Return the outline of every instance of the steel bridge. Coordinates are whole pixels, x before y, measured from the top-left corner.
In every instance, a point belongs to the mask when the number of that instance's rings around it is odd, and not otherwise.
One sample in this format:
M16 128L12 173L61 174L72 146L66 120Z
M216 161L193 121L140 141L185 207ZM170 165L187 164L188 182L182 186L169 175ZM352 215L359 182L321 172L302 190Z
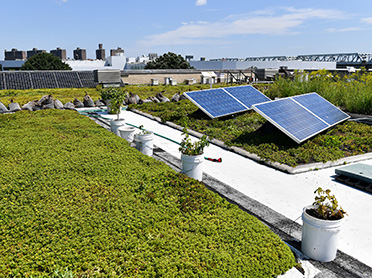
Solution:
M243 60L248 61L292 61L296 60L301 61L324 62L336 62L338 68L344 68L348 66L360 67L363 66L368 68L372 68L372 54L352 53L339 53L337 54L317 54L309 55L287 56L278 56L256 57L249 57Z

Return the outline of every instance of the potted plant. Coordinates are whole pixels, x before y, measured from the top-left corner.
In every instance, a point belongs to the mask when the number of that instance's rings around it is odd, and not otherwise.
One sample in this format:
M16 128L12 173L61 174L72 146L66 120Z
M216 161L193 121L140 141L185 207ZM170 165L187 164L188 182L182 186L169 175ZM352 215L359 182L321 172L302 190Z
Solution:
M340 229L344 222L344 216L348 214L339 205L335 196L330 194L331 190L324 190L320 187L313 193L317 193L313 205L305 207L302 215L303 223L302 234L301 249L304 254L314 260L327 262L335 259L337 251L337 245Z
M182 135L185 135L180 144L179 150L181 153L181 159L182 163L181 172L192 178L196 179L200 181L202 180L202 175L203 173L202 168L202 164L204 160L203 154L205 147L209 146L209 142L207 136L203 135L198 141L192 142L186 127L184 127Z
M136 149L140 151L142 153L149 156L152 156L153 152L153 132L145 129L144 128L142 124L139 128L140 129L140 133L134 135L134 141L136 144Z
M125 124L124 119L120 119L121 106L122 106L125 99L125 95L123 91L119 88L113 87L112 87L105 89L101 90L101 97L107 104L108 108L108 112L111 114L116 114L118 118L110 120L111 131L115 133L116 135L120 136L118 129L121 126Z

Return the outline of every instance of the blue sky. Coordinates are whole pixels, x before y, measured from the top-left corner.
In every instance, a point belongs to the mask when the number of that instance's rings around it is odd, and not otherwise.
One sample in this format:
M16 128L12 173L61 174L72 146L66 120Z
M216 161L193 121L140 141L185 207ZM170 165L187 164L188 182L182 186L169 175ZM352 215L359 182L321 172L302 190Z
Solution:
M4 49L30 50L34 47L48 51L60 47L67 50L67 57L72 57L72 51L78 47L87 49L87 57L95 59L95 51L102 42L108 56L109 49L124 48L126 57L134 57L153 52L160 54L170 51L183 55L194 55L195 59L202 57L210 58L235 57L241 58L259 56L340 53L351 52L372 53L372 1L318 0L306 1L280 0L263 0L259 1L241 0L128 0L1 0L0 60L4 60Z

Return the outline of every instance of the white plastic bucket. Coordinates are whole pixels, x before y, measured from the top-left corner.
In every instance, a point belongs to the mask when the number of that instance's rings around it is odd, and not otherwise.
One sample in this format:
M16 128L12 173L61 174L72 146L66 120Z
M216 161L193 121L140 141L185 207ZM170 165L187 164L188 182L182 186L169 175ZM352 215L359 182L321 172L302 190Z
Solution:
M203 155L198 155L192 156L184 154L181 154L182 165L181 172L182 173L188 176L197 180L202 181L203 172L202 165L204 159Z
M135 134L134 136L134 140L136 144L136 149L140 151L142 153L149 156L152 156L153 152L153 132L149 131L148 132L150 133L146 134Z
M130 143L133 141L134 135L134 131L135 131L134 127L123 125L125 126L120 126L118 129L120 136Z
M303 211L302 218L303 222L302 233L301 249L304 254L312 259L324 262L328 262L334 260L336 256L338 243L339 234L342 226L344 222L344 218L337 220L324 220L313 217L306 213L306 209L317 208L314 206L306 206Z
M112 120L114 119L110 120L110 130L118 136L120 136L118 129L119 127L124 125L125 123L124 119L114 120Z

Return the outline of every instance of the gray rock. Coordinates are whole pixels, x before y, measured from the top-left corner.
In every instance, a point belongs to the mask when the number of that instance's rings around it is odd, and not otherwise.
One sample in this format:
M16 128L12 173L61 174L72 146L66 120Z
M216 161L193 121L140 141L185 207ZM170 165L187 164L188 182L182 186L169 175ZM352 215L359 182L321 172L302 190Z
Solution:
M159 103L160 101L155 97L150 97L147 99L149 99L153 102L155 103Z
M180 97L180 95L181 94L177 93L176 94L175 93L171 99L171 102L178 102Z
M20 111L21 109L20 105L12 100L11 101L9 104L9 111L12 112Z
M35 106L38 106L42 108L40 109L53 109L54 107L54 103L52 95L44 95L40 100L35 103ZM41 110L37 108L35 108L38 110Z
M35 110L34 109L35 104L36 106L37 100L33 101L30 101L22 106L22 108L21 106L22 110L27 110L31 111Z
M71 101L66 103L65 103L63 107L65 108L63 109L68 109L75 110L75 106Z
M83 101L84 107L93 107L95 106L94 103L93 99L86 93L85 97L84 95Z
M43 95L45 96L41 97L41 99L37 101L37 105L40 106L44 105L44 101L46 101L49 97L51 95Z
M75 98L73 102L73 103L76 109L77 108L83 108L84 106L83 102L79 100L76 98Z
M4 113L9 111L7 107L1 102L0 103L0 113Z
M64 108L63 104L59 99L55 99L54 102L54 108L59 109L63 109Z
M170 102L170 100L162 94L164 91L161 92L156 94L156 98L160 101L158 102Z
M150 99L148 98L144 100L141 101L144 103L150 103L154 102Z
M94 104L96 104L94 105L98 107L105 106L106 106L106 102L105 104L101 99L97 100L96 100Z

